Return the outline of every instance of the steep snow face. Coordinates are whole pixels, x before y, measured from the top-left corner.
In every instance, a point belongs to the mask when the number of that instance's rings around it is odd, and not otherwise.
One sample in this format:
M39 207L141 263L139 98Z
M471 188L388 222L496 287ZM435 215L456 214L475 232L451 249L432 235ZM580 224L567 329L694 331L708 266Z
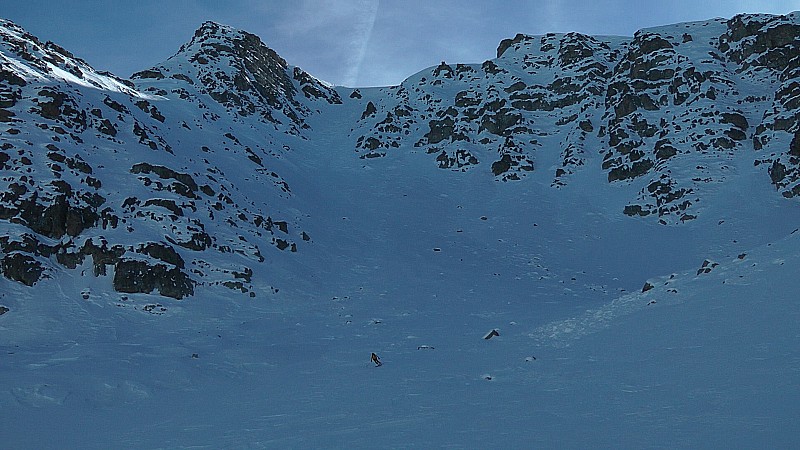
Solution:
M330 87L281 59L254 36L209 21L168 61L136 74L128 92L90 84L92 68L45 45L4 21L0 87L0 350L5 357L0 379L0 419L13 433L2 441L13 447L188 447L473 446L481 444L588 447L796 446L797 296L796 176L798 17L754 15L643 30L630 38L570 34L523 35L501 42L496 58L478 65L441 64L410 77L397 87L358 89ZM373 351L382 358L380 369L368 361Z

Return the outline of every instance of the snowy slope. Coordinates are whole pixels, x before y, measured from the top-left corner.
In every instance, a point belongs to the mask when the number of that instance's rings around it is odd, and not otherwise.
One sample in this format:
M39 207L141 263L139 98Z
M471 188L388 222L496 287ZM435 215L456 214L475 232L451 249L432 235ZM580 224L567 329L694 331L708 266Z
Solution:
M283 60L251 34L207 21L170 60L136 74L131 82L100 73L53 44L43 44L10 22L0 22L2 69L0 73L0 270L0 386L0 442L9 448L283 448L530 447L605 448L795 447L797 438L800 362L796 270L800 253L796 183L798 179L797 78L800 18L793 16L747 16L642 30L632 38L553 34L503 40L497 58L479 65L442 64L411 76L398 87L354 89L330 87ZM384 366L369 363L370 352L379 353Z

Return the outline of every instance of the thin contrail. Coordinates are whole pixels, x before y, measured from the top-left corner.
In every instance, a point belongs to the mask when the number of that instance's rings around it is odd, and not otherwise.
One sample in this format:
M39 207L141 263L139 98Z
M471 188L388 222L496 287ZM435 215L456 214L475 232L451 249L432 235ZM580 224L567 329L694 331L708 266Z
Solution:
M362 63L369 43L379 7L379 0L365 0L360 3L358 10L361 12L358 17L356 24L355 36L351 42L351 51L348 59L347 70L344 79L344 84L351 87L355 87L357 83Z

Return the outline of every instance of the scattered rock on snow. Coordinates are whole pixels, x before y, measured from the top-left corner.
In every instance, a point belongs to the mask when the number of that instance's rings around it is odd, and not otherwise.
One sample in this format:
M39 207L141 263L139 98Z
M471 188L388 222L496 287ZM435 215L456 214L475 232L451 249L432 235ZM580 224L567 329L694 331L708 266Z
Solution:
M710 273L712 269L718 266L719 264L706 259L703 263L700 269L698 269L697 274L697 275Z

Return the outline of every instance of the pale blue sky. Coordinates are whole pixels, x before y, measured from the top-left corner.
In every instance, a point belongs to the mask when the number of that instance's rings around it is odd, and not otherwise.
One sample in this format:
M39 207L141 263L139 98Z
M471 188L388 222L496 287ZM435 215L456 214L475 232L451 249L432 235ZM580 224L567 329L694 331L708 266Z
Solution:
M492 58L500 41L517 33L534 34L575 31L587 34L630 35L641 28L680 22L732 16L743 11L783 14L800 9L800 0L739 1L711 0L648 1L644 0L597 0L591 1L541 0L537 1L499 0L469 2L454 0L305 0L283 1L234 0L224 2L213 0L140 0L136 1L86 0L2 0L0 16L14 21L42 39L55 41L99 69L108 70L124 77L163 61L177 51L203 21L212 20L254 33L288 61L329 82L352 86L368 86L396 84L416 72L441 61L472 63Z

